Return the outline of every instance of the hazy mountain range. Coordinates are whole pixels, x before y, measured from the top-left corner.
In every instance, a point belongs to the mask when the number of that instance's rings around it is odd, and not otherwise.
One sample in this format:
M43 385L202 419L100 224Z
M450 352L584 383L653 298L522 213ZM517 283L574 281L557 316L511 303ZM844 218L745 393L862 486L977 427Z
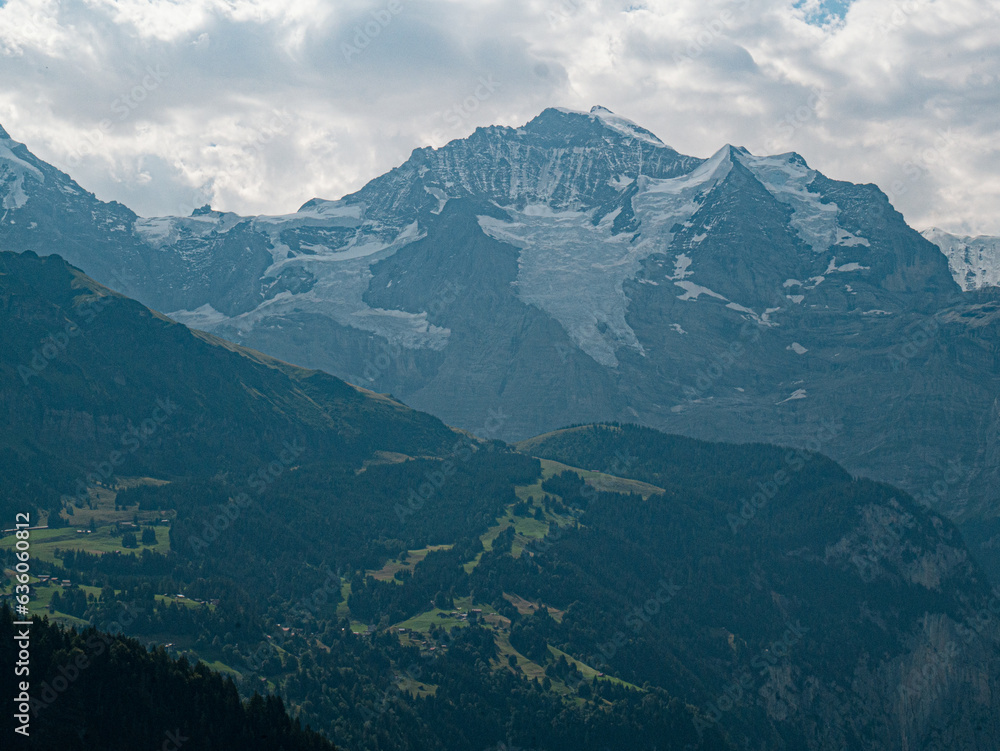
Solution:
M61 255L100 281L182 322L306 367L319 368L476 432L501 413L497 436L515 440L573 423L621 419L706 439L769 442L820 449L857 473L895 483L961 524L990 569L1000 573L1000 364L996 242L911 230L877 187L829 180L795 154L757 156L727 145L707 160L681 155L643 128L598 106L588 113L549 109L521 128L489 127L438 149L417 149L404 164L338 201L313 199L292 215L244 217L203 208L189 217L139 218L121 204L102 202L3 134L0 143L0 246ZM818 441L825 420L843 427Z

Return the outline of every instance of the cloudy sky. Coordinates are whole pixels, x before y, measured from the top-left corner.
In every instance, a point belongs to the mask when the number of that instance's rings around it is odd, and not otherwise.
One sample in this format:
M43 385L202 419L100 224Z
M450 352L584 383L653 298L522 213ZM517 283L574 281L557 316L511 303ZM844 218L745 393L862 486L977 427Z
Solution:
M0 0L0 124L42 158L62 168L101 198L118 200L144 215L177 214L203 204L244 213L290 213L311 197L337 198L405 160L413 148L463 137L482 124L521 125L549 105L583 109L600 104L645 126L681 152L706 157L728 142L757 153L798 152L831 178L877 183L917 229L933 225L955 232L1000 234L1000 153L997 143L1000 110L1000 4L981 0L550 0Z

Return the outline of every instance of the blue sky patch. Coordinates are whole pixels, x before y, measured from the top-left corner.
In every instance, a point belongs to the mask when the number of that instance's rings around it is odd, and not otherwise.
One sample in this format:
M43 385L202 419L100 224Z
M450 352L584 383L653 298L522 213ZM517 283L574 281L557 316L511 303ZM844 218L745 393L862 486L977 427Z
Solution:
M808 12L806 18L807 22L816 25L823 25L832 21L841 20L844 18L853 0L820 0L817 7ZM812 6L815 4L805 0L800 0L796 3L796 7Z

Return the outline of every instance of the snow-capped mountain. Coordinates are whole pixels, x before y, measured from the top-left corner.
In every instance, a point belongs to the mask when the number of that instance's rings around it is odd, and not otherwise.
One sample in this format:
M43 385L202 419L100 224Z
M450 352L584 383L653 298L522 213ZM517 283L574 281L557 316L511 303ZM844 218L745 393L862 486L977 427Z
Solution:
M877 309L901 304L885 294L922 287L930 270L936 290L947 288L942 257L927 247L915 268L873 248L869 240L844 226L861 219L807 187L819 176L796 154L760 158L728 145L707 160L684 157L635 124L596 106L589 114L550 109L521 129L488 128L439 149L418 149L405 164L340 201L312 200L291 216L245 218L203 210L188 218L137 220L135 233L161 253L146 260L159 268L156 296L169 295L159 304L183 322L222 330L239 338L248 337L272 316L314 314L347 328L383 337L388 348L442 350L451 331L428 320L428 312L399 304L390 279L377 289L369 277L373 265L431 234L449 203L476 202L486 205L475 217L481 233L518 251L516 278L510 281L518 301L541 310L561 326L573 345L602 366L616 368L622 348L641 355L644 348L627 322L629 284L674 286L681 301L715 302L760 325L778 325L779 313L804 302L827 278L854 279L857 289L838 288ZM728 240L703 246L718 217L709 218L714 200L754 200L766 203L783 235L762 254L732 259ZM241 278L236 286L217 267L220 256L240 261L227 267ZM343 363L319 362L326 367L343 368ZM883 200L876 210L890 211Z
M959 520L993 520L975 528L986 539L1000 532L1000 401L999 292L989 287L967 294L953 277L956 262L906 224L877 187L829 180L796 154L757 155L726 145L708 159L684 156L635 123L596 106L589 113L549 108L520 128L488 127L438 149L417 148L406 162L340 200L313 199L291 215L244 217L203 208L189 217L139 218L118 204L104 204L6 138L0 155L1 247L61 254L93 276L186 324L394 396L460 427L516 439L572 423L606 420L634 421L701 438L772 442L808 447L831 455L852 470L899 484Z
M928 240L938 246L948 259L951 270L957 284L967 291L989 287L1000 287L1000 237L986 236L958 236L936 228L931 228L920 233Z

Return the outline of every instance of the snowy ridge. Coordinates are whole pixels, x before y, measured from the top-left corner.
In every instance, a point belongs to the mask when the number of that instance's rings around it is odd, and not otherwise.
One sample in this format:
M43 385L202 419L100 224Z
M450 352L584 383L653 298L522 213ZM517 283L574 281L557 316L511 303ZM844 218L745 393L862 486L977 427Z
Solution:
M559 210L590 210L613 199L620 186L642 174L662 178L688 173L704 160L678 154L645 129L598 106L590 113L549 107L521 128L495 127L479 128L466 138L454 140L439 148L417 148L403 165L381 176L344 200L350 203L365 203L368 213L385 221L408 211L439 213L449 200L470 197L489 200L504 206L546 203ZM317 204L312 200L303 209Z
M790 222L801 238L817 253L823 253L835 246L870 246L869 240L851 234L837 224L839 209L835 203L823 202L819 194L809 190L810 185L819 173L811 169L798 154L790 153L772 156L755 156L743 149L735 149L739 159L777 200L790 206L794 211Z
M617 115L607 108L598 105L591 108L589 116L598 120L607 127L628 137L643 141L655 146L670 148L651 132L624 117Z
M921 233L923 237L937 246L947 258L954 279L965 292L988 287L1000 287L1000 237L980 235L975 237L955 235L936 228L930 228Z
M29 174L39 182L44 182L44 175L38 168L22 159L15 154L13 148L23 145L9 138L6 132L0 129L0 195L2 199L0 206L6 210L22 208L27 202L28 197L24 189L25 177Z
M246 218L231 212L211 212L206 214L196 215L189 217L174 217L140 218L135 221L134 230L151 246L160 248L172 246L185 238L203 238L213 233L224 234Z

